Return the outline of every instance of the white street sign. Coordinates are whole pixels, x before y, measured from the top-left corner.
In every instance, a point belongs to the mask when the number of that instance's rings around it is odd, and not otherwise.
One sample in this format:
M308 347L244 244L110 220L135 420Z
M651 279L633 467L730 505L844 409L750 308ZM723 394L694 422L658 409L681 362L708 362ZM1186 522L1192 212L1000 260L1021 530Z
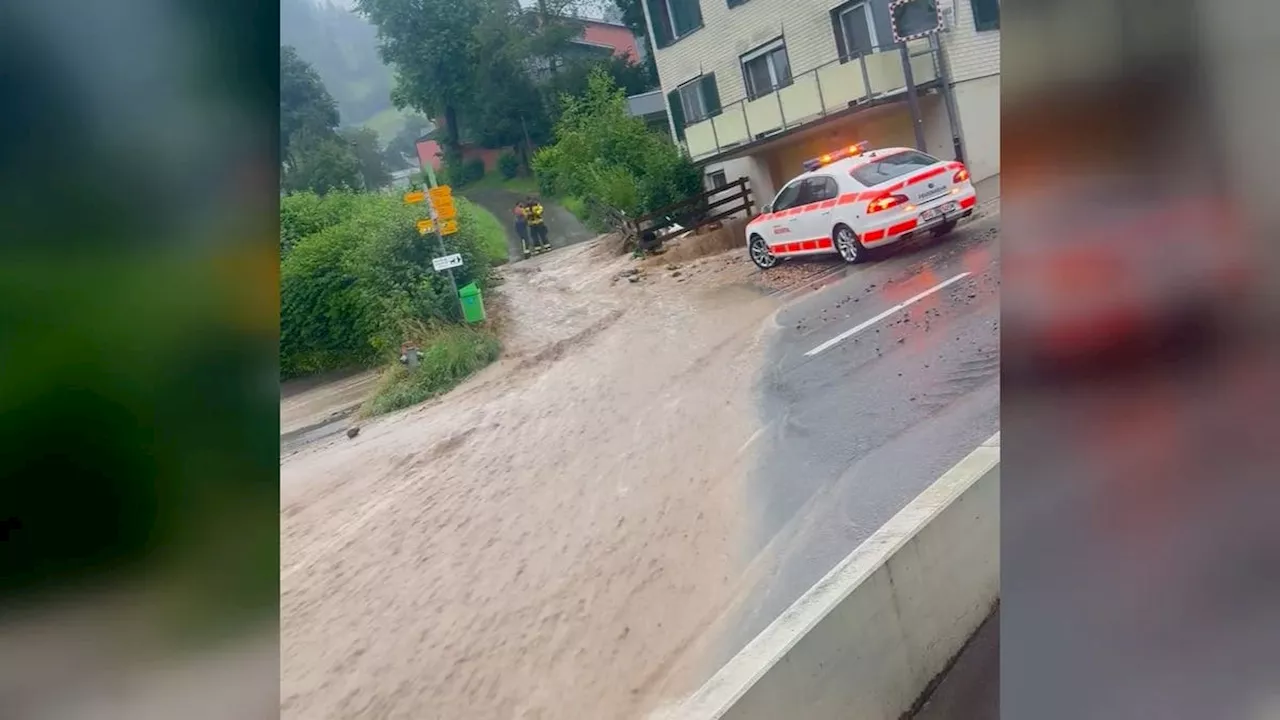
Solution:
M453 254L447 256L439 257L433 259L433 266L435 270L439 271L463 265L462 254Z

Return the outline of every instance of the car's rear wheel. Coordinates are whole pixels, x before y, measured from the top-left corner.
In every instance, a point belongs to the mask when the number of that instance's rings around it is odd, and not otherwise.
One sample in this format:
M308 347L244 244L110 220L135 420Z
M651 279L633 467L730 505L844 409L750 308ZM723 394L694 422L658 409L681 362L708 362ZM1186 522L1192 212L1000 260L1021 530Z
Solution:
M749 254L754 264L761 269L769 269L775 266L778 262L778 257L771 252L767 244L760 235L752 235L749 242Z
M837 225L833 233L833 239L836 249L840 256L845 262L850 264L860 262L865 258L867 251L853 231L847 225Z

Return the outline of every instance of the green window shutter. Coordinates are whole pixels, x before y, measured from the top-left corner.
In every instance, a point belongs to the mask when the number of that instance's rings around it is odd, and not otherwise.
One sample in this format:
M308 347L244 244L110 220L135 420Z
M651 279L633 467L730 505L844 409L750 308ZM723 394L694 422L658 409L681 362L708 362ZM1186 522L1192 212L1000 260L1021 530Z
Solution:
M663 19L665 16L665 10L663 4L663 0L645 0L648 8L649 17L652 22L652 28L654 44L656 48L664 48L671 44L672 39L667 24Z
M705 76L701 79L703 98L706 108L708 117L718 115L722 110L714 73Z
M838 52L838 56L841 62L845 62L849 57L849 53L845 39L844 32L840 21L839 12L843 9L843 5L830 11L830 17Z
M702 19L699 0L669 0L672 14L672 24L675 30L676 37L682 37L702 25Z
M677 89L667 94L667 99L672 122L675 127L676 135L679 140L685 139L685 118L679 90Z
M973 13L975 30L979 31L998 30L1000 26L1000 13L999 0L970 0L971 8Z
M700 5L700 0L676 0L686 2L690 5L690 15L691 23L687 30L690 31L703 25L703 23Z

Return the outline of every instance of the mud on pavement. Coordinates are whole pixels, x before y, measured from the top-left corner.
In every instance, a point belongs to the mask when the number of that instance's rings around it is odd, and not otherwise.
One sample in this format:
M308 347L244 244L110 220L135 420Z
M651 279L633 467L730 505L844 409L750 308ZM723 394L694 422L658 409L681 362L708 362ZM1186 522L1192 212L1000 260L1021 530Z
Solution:
M750 286L751 267L740 252L625 275L633 261L603 257L594 244L582 244L507 267L500 293L507 318L503 359L441 399L365 424L357 438L335 437L310 444L281 462L281 710L285 718L635 718L696 686L710 670L700 666L703 632L729 606L745 564L738 552L751 441L758 428L753 388L776 299Z

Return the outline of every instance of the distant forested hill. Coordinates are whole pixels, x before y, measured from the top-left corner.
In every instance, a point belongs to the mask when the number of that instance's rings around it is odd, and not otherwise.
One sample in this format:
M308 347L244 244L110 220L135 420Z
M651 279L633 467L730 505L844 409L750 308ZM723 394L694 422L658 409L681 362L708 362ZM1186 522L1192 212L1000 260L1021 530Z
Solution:
M378 56L376 30L361 17L343 6L324 0L281 0L281 45L293 45L301 57L316 69L325 85L338 104L343 126L369 124L384 135L384 141L399 128L401 119L392 106L389 96L392 85L392 74Z

